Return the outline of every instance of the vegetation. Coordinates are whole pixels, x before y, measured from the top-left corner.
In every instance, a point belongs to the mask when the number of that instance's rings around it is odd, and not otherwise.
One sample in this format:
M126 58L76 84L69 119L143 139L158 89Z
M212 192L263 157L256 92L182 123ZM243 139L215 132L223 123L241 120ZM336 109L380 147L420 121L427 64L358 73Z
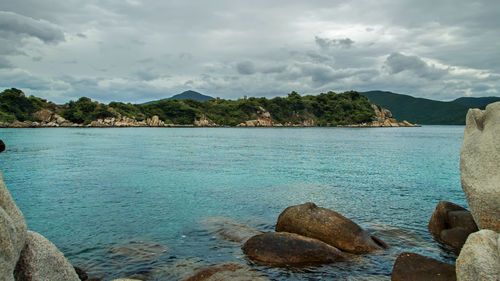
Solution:
M331 92L314 95L301 96L295 92L290 93L287 97L238 99L238 100L211 99L204 101L189 99L182 100L176 99L168 99L142 104L136 104L117 102L112 102L108 105L101 104L86 97L81 98L63 105L56 105L35 97L26 98L20 90L10 89L0 94L0 121L4 122L25 121L38 121L33 117L33 113L45 108L49 109L74 123L87 124L100 118L126 116L141 121L156 115L164 122L183 125L193 124L196 119L206 117L219 125L228 126L234 126L249 120L258 119L259 115L266 111L270 113L273 122L282 124L286 123L297 124L311 121L320 126L330 126L368 122L372 121L374 117L374 112L368 99L357 92L352 91L339 94Z
M491 96L493 97L463 97L453 100L454 103L457 103L465 105L471 108L476 108L485 109L485 108L488 104L500 101L500 97L495 97Z
M445 102L413 97L389 92L378 91L362 92L361 94L365 96L373 103L377 104L390 110L395 118L399 120L406 120L412 123L423 124L430 124L435 125L439 124L444 125L461 125L465 124L465 119L469 106L453 102Z

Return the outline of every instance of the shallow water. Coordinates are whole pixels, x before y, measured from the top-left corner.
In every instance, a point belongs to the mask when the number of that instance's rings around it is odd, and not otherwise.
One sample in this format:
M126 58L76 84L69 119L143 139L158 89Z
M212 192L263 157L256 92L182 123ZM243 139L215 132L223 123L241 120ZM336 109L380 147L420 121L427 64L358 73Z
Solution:
M0 138L7 144L7 150L0 155L0 167L9 190L26 217L29 229L39 232L56 244L72 262L107 280L119 277L136 276L152 280L175 280L183 277L182 273L207 264L233 261L247 264L271 279L280 280L300 279L313 280L388 280L395 259L401 251L412 251L452 263L455 257L439 247L427 232L427 223L437 203L442 199L466 206L465 197L460 187L459 154L464 126L425 126L420 128L115 128L107 129L85 128L0 129ZM211 232L200 222L207 218L221 216L263 231L272 231L278 216L285 207L309 201L337 211L371 231L392 246L388 251L355 258L350 262L296 269L267 267L253 264L245 258L236 242L226 241Z

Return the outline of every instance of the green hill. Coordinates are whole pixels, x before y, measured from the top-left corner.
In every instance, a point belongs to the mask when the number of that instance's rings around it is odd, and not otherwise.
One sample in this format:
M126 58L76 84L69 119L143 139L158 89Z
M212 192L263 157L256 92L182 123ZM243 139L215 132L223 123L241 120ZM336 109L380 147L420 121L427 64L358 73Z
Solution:
M461 125L465 124L465 119L469 106L463 104L452 102L446 102L438 101L422 98L416 98L411 96L382 91L369 91L360 93L365 96L373 103L377 104L390 110L395 118L399 120L406 120L412 123L439 125Z
M453 102L465 105L472 108L477 108L484 109L487 105L491 103L500 101L500 97L496 97L490 96L492 97L463 97L453 100Z

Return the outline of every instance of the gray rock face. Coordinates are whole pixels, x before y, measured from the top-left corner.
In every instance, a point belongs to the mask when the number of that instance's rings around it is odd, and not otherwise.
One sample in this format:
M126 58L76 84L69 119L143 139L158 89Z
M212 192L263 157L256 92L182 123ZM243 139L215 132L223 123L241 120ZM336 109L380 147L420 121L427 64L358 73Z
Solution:
M494 231L488 230L482 230L472 234L470 234L456 262L457 281L467 281L472 280L481 281L500 280L500 235Z
M461 149L460 166L462 187L465 193L474 219L480 229L490 229L500 233L500 102L496 102L488 105L484 111L477 109L470 109L467 114L465 131Z
M73 267L55 245L41 235L31 231L27 231L26 242L20 258L15 269L14 275L16 280L31 281L80 281L78 276Z
M352 221L338 213L328 209L319 207L313 203L309 202L304 204L288 207L279 216L276 227L276 231L295 233L308 237L320 240L341 250L353 253L366 253L385 248L386 244L379 239L373 236Z
M5 276L6 280L13 280L13 272L21 253L21 251L25 243L26 231L26 223L23 215L12 199L3 181L2 175L0 171L0 276Z

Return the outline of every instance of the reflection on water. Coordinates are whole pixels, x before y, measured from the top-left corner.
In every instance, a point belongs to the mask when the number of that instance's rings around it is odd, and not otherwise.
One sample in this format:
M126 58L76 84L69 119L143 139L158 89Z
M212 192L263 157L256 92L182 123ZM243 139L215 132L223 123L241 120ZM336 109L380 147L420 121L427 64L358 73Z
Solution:
M460 186L458 163L463 126L429 126L420 128L389 128L361 129L339 128L231 129L145 128L115 129L0 129L0 138L6 142L8 150L0 156L0 167L9 190L26 217L29 228L42 234L55 243L74 264L87 270L91 275L109 280L120 277L135 277L145 280L179 280L207 268L232 263L245 265L272 280L388 280L395 259L400 252L411 251L452 263L455 256L442 249L427 232L427 223L437 202L445 200L466 206L466 201ZM241 253L240 245L251 233L273 231L278 216L287 206L313 201L319 206L332 209L353 220L390 245L389 249L362 256L351 256L349 261L326 265L297 268L275 268L254 264Z

